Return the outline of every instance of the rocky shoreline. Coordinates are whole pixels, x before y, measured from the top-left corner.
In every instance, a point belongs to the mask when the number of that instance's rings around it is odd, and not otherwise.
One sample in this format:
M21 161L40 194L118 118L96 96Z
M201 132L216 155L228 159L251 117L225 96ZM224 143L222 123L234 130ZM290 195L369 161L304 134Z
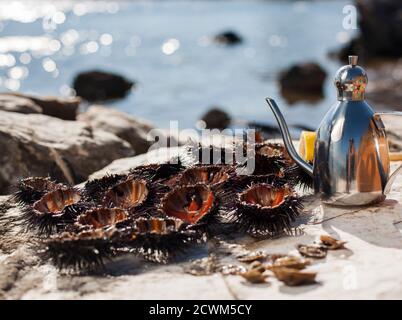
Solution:
M224 241L217 239L209 244L206 251L191 253L188 258L194 259L212 254L224 264L239 263L232 258L245 251L261 250L270 254L287 253L297 255L297 243L310 243L322 234L327 234L346 241L346 248L328 253L327 257L312 265L311 270L318 273L317 283L301 287L289 287L270 276L267 283L251 285L241 277L215 273L203 276L195 276L184 272L192 262L185 261L164 265L145 263L135 257L123 257L106 265L102 273L74 274L60 271L50 263L41 261L35 248L35 237L28 232L22 232L15 220L21 213L19 208L11 202L9 196L0 196L0 299L260 299L266 297L273 299L400 299L402 295L401 289L398 283L402 276L399 264L402 259L401 233L399 224L401 220L401 195L402 179L395 180L395 187L385 202L375 206L354 209L325 207L313 198L306 201L306 206L298 220L299 230L298 234L262 241L256 241L248 237L230 237ZM131 164L143 163L143 155L129 159ZM118 170L124 169L122 164Z
M130 157L144 154L144 159L155 138L153 134L155 127L146 120L134 117L112 108L101 105L92 105L79 114L79 99L73 98L69 99L53 97L34 97L20 94L0 94L0 148L2 152L0 156L0 194L11 194L13 185L20 179L29 176L49 176L60 181L75 184L83 182L96 172L101 170L109 165L113 166L112 162L125 163L132 167L139 164L130 162ZM395 96L399 94L399 86L390 88L380 76L373 79L374 84L368 92L368 98L374 100L379 99L384 103L379 105L386 108L388 104L398 102ZM390 132L391 151L400 151L402 147L400 141L402 134L398 119L387 119L386 127ZM172 146L179 146L184 144L186 140L170 136L166 130L157 130L159 139L164 139ZM75 111L74 120L64 119L66 109L72 110L72 105ZM379 86L395 95L387 95L388 100L381 100L382 91L375 88ZM378 69L378 74L385 74L390 71L385 65ZM228 124L228 116L225 115L225 128ZM216 128L220 124L212 124ZM45 105L46 109L40 109Z
M184 272L192 260L163 265L145 263L134 257L127 257L108 263L102 273L75 275L60 271L49 262L42 262L36 251L36 237L29 232L22 232L21 227L17 222L21 211L9 196L0 196L0 299L37 299L41 298L62 299L133 299L160 298L183 299L217 298L221 299L258 298L263 292L273 298L291 298L303 294L303 298L332 297L355 298L394 298L402 295L390 281L375 270L387 266L387 273L400 278L400 270L392 267L394 259L401 259L400 232L395 229L394 222L400 221L400 201L401 179L398 179L389 200L377 206L355 210L322 207L314 198L308 199L298 223L301 234L263 241L256 241L248 237L236 237L209 243L205 251L192 253L187 259L212 254L228 265L237 261L232 258L245 250L262 250L273 254L287 252L295 255L297 243L309 243L321 234L329 234L349 242L346 249L328 254L325 264L319 263L311 267L315 271L319 271L318 283L304 287L288 287L270 278L269 284L247 285L241 277L227 276L217 273L197 278ZM99 178L107 174L126 173L130 168L145 164L164 162L183 152L183 147L164 148L148 151L148 134L154 127L149 123L105 106L94 105L76 116L76 121L66 120L38 113L0 111L0 148L5 151L0 154L0 172L2 192L7 195L12 191L11 187L21 177L32 175L44 176L51 174L54 178L75 185L89 179ZM340 287L344 274L335 270L349 270L351 265L359 270L359 277L366 279L363 287L360 281L356 289ZM402 134L399 122L391 120L385 124L392 129L397 141ZM21 106L20 99L31 99L22 95L11 98ZM371 269L364 269L367 264L371 265ZM388 285L377 286L380 282Z
M75 120L65 119L57 115L63 114L64 110L71 107L72 103L70 99L33 97L20 94L0 94L0 147L2 151L0 155L0 194L8 194L12 191L11 187L21 178L28 176L50 176L55 179L73 184L83 182L93 173L101 169L117 159L146 153L153 142L148 140L147 134L155 128L145 120L135 118L114 109L103 106L92 106L82 113L74 115ZM78 101L74 100L75 111L78 111ZM46 111L42 108L44 101L48 102Z

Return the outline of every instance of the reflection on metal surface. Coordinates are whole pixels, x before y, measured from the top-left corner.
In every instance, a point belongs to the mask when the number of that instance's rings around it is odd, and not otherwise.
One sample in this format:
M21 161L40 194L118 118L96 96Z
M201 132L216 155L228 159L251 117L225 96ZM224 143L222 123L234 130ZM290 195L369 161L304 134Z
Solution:
M390 164L388 144L384 125L380 117L385 114L376 114L364 99L364 92L368 81L366 73L363 68L357 66L357 56L351 56L349 60L350 64L339 69L335 77L335 85L338 91L338 101L328 112L322 121L317 133L313 168L299 157L292 144L285 121L276 103L271 99L266 99L277 120L288 152L295 162L309 174L313 173L315 192L321 194L323 202L334 205L348 206L373 204L384 200L397 174L402 171L402 165L390 177ZM389 113L385 116L401 116L401 113Z

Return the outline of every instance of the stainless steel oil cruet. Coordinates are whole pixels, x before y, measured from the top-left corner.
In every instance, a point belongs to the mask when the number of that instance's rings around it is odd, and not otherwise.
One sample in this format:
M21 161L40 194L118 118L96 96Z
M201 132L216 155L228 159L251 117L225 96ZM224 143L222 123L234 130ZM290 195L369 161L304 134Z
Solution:
M279 108L273 99L267 98L267 102L274 114L279 125L285 146L291 158L305 171L313 178L315 192L321 195L323 202L330 204L343 206L364 205L380 202L384 200L397 174L402 170L402 165L391 174L388 144L382 116L401 116L402 113L375 113L365 99L365 91L368 81L367 75L364 69L357 65L358 56L349 56L349 64L342 67L337 71L334 82L337 90L337 103L327 112L318 129L315 145L314 161L312 165L302 159L293 146L287 125Z

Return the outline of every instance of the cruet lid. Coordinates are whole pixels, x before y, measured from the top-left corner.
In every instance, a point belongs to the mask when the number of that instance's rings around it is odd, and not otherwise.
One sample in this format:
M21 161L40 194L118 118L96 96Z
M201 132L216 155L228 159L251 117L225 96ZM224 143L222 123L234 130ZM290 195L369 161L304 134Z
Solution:
M358 60L358 56L352 54L349 58L349 64L342 67L336 73L334 82L337 89L338 100L345 101L357 101L364 100L364 95L366 86L368 82L366 71L361 67L357 65Z

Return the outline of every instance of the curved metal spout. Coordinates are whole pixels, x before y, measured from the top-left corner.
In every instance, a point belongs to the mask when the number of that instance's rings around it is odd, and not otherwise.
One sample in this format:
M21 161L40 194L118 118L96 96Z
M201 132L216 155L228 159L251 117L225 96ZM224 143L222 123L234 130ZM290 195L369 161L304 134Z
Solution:
M283 139L285 147L289 155L296 163L298 165L307 173L311 176L313 176L313 167L307 162L301 158L295 149L293 144L291 138L287 125L281 112L279 108L274 100L270 98L265 98L268 104L274 114L279 126Z

